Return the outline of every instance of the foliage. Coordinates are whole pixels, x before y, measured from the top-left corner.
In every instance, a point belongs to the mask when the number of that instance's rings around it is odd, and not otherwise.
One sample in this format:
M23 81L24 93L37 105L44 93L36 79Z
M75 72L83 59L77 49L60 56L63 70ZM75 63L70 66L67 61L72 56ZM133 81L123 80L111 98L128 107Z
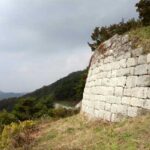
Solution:
M7 109L5 110L12 111L15 105L16 108L16 104L19 103L24 103L18 101L24 101L21 99L35 99L36 103L38 103L37 106L37 110L39 106L41 108L40 104L43 108L45 104L46 106L46 107L50 108L52 103L48 101L50 100L54 102L57 101L68 101L72 102L76 101L77 102L81 100L82 98L83 90L85 85L88 69L84 69L86 70L74 72L63 78L51 84L52 85L45 86L31 93L25 95L20 98L11 99L7 100L0 101L0 110ZM39 115L40 117L40 114L37 114L37 116ZM42 109L43 111L44 109L44 108ZM39 103L41 102L42 104ZM41 112L42 114L42 111Z
M144 25L150 25L150 0L140 0L139 3L136 4L137 10L139 13L139 17Z
M16 103L17 103L18 99L19 98L10 98L8 99L0 100L0 111L4 109L6 109L8 111L12 111L13 108Z
M123 19L119 24L114 24L107 27L107 26L99 28L100 27L97 27L95 28L93 33L92 33L91 37L93 41L93 43L88 43L91 48L92 52L93 51L97 48L98 48L99 45L106 40L107 40L116 34L122 35L123 34L132 29L134 29L140 27L141 25L140 21L136 21L135 19L128 20L125 24Z
M31 97L27 98L23 98L19 100L17 104L16 104L14 108L13 113L19 120L26 120L34 118L40 117L45 114L47 114L48 110L51 108L53 108L53 101L49 98L47 97L45 100L44 98L39 101L38 101L34 98Z
M130 36L130 40L132 40L132 44L133 48L138 48L136 47L142 46L145 54L149 53L150 51L150 26L145 26L147 27L137 28L136 30L132 30L129 34Z
M17 120L15 116L11 113L10 113L5 110L4 110L0 112L0 125L6 125L11 123L12 122L16 121Z
M4 110L0 112L0 133L3 129L5 124L6 125L7 125L11 123L12 122L18 121L17 120L17 119L13 114L8 112L5 110Z
M54 94L54 98L57 100L64 101L62 100L67 100L80 101L82 98L82 96L86 80L87 72L87 70L80 72L76 72L71 74L65 78L62 79L57 82L55 90L53 94Z
M10 122L9 123L16 121L11 119L10 116L14 116L17 118L16 120L20 120L22 121L37 118L39 118L50 113L52 116L56 116L57 114L64 116L64 115L57 113L55 115L55 111L49 109L53 109L53 106L55 102L59 103L59 101L63 102L68 101L66 102L71 102L75 104L82 99L82 96L86 80L88 69L85 70L72 73L66 77L63 78L48 86L44 86L44 87L33 92L25 95L19 98L12 99L0 101L0 110L4 109L5 108L7 109L9 105L13 106L7 110L12 111L12 114L8 113L9 114L7 117L9 117ZM3 121L8 121L8 119L6 118L6 113L3 113L4 117L1 117ZM2 104L5 103L5 105ZM66 111L62 110L63 111L65 112Z
M54 118L62 118L74 115L78 113L80 111L77 109L68 109L60 107L61 108L54 109L50 109L49 111L49 115Z
M20 147L26 147L31 143L32 139L30 135L31 135L31 133L35 127L36 123L37 122L31 121L23 121L25 122L16 123L12 123L9 125L5 126L2 132L0 139L0 149L10 150Z
M53 100L61 101L65 100L69 100L73 101L76 100L78 101L82 99L82 94L85 84L85 82L87 74L87 68L86 70L74 72L68 75L68 76L61 79L57 81L49 86L46 86L32 93L27 95L28 96L30 96L38 98L42 98L44 95L45 97L49 95Z
M107 40L113 36L113 35L117 34L121 35L131 30L131 29L135 29L139 27L142 27L142 24L145 25L150 25L150 0L140 0L140 2L136 4L137 10L139 13L139 20L132 19L128 21L125 23L123 19L120 23L111 25L107 27L108 26L100 27L102 28L97 27L95 28L93 34L92 32L91 38L93 42L94 43L88 43L91 48L92 52L93 51L98 48L99 45L106 40ZM141 25L141 21L142 23Z
M39 136L35 139L34 144L32 150L46 150L50 149L59 150L149 150L150 148L150 115L138 116L140 117L134 118L130 118L118 123L111 123L100 120L98 121L88 121L88 119L80 115L74 115L74 116L61 119L53 121L50 121L43 124L39 124L42 126L40 127L46 126L45 128L41 128Z

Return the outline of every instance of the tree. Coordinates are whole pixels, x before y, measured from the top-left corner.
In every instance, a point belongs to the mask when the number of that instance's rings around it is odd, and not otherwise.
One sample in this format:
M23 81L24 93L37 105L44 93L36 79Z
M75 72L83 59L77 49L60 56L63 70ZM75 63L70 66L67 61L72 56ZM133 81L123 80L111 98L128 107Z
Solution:
M18 119L22 121L23 120L27 120L40 117L43 115L47 114L49 109L53 108L53 99L52 101L51 97L46 97L46 98L44 97L40 99L37 99L30 97L26 98L23 98L19 100L17 104L16 104L14 108L13 113Z
M35 99L31 98L22 98L15 106L13 112L16 117L20 120L25 120L32 119L33 115L35 112Z
M92 42L94 43L88 43L88 44L91 48L92 51L94 51L99 47L101 43L107 40L116 34L122 35L123 34L131 30L132 29L136 29L134 28L140 27L140 24L138 20L132 19L131 19L126 22L125 23L123 19L122 20L121 22L117 24L113 24L109 26L96 27L93 32L91 36Z
M14 122L17 121L16 117L11 113L10 113L5 110L4 110L0 112L0 125L6 125L12 123L10 122Z
M137 10L138 13L139 11L139 17L141 20L144 26L145 25L150 25L150 0L140 0L140 2L136 4Z

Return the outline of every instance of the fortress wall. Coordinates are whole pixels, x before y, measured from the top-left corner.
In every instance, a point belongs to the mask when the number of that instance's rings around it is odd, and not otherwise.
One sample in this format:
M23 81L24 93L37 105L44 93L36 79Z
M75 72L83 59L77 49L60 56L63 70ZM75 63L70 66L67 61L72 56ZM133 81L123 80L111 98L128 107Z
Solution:
M81 111L87 115L92 118L102 119L114 122L118 121L125 116L134 117L141 114L146 110L150 110L150 54L144 54L144 50L141 47L134 49L128 35L121 36L115 35L114 37L100 45L98 49L94 53L92 57L91 64L89 71L83 96L82 105Z

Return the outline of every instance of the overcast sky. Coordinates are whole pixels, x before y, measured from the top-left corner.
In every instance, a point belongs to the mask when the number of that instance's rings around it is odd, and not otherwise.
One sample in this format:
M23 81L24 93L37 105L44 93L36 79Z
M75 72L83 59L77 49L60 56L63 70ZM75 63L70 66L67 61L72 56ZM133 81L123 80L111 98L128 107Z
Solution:
M134 17L137 18L137 14L134 5L139 0L0 0L0 90L12 92L27 92L32 91L44 85L47 85L66 75L70 72L84 69L88 64L91 54L90 48L88 47L87 42L90 41L90 36L95 26L109 25L110 24L119 22L123 18L127 20Z

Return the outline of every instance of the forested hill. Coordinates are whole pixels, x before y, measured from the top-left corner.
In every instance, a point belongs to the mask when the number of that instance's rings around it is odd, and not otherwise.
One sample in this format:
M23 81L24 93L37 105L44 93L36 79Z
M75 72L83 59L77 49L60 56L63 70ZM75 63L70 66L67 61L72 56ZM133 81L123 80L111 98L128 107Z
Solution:
M84 86L85 86L85 82L87 74L87 70L82 70L84 71L80 71L74 72L63 78L51 84L52 85L45 86L31 93L25 95L24 97L34 97L38 99L49 97L53 98L53 100L59 100L61 101L66 100L73 101L77 101L81 100L83 92Z
M50 85L42 87L43 88L38 89L33 92L27 94L21 97L17 98L11 98L0 101L0 110L5 109L10 111L13 109L14 105L20 101L28 99L34 99L37 103L42 102L46 101L44 100L53 101L68 101L77 102L81 100L82 99L82 95L85 84L87 73L87 69L84 69L86 70L74 72L63 78L55 82Z
M16 97L20 97L21 96L25 94L23 93L12 93L8 92L10 93L0 91L0 100L8 98Z

